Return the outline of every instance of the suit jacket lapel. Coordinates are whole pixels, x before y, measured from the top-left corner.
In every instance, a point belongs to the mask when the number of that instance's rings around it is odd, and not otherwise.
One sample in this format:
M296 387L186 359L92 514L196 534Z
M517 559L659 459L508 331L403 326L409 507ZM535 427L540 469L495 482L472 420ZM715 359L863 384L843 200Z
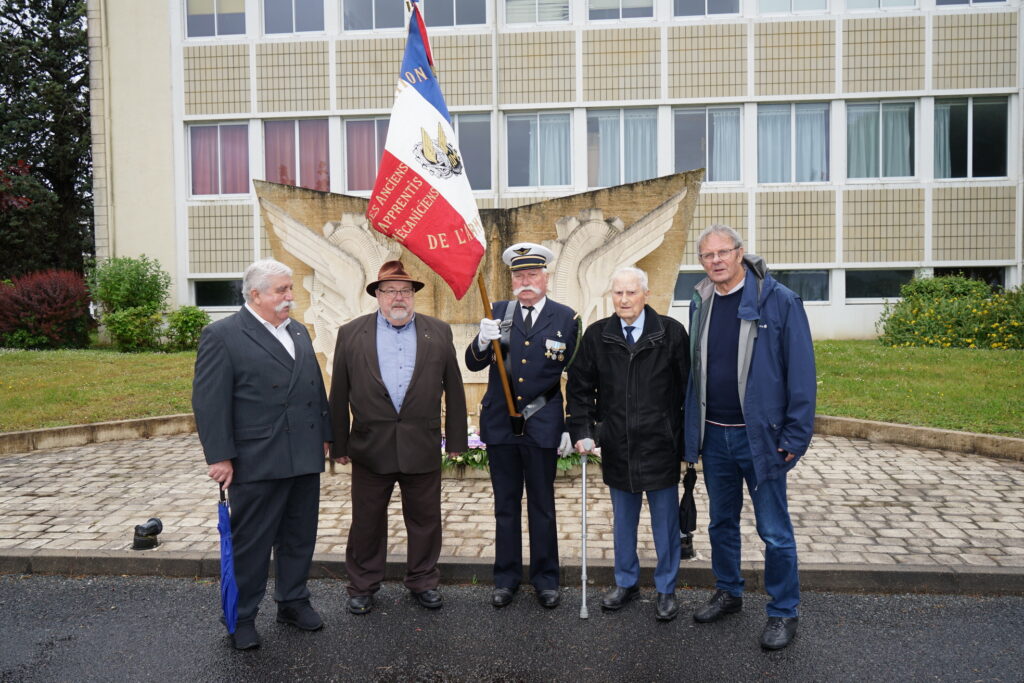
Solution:
M294 370L295 362L289 355L279 340L247 309L243 307L240 312L243 331L256 343L263 348L274 358L290 370Z
M423 371L429 349L429 344L433 343L431 329L428 325L426 319L422 316L416 316L414 320L416 327L416 341L417 345L414 369L409 385L406 392L406 400L403 404L403 407L408 404L408 399L411 395L417 382Z
M535 316L535 320L529 337L535 336L539 334L551 323L553 316L552 308L550 305L550 299L545 304L540 314Z
M386 389L380 371L380 365L377 347L377 313L368 316L359 337L361 341L368 371L373 379L382 387Z
M299 330L300 324L292 318L287 329L292 339L294 347L295 355L289 387L289 393L299 377L307 347L303 342L303 333Z

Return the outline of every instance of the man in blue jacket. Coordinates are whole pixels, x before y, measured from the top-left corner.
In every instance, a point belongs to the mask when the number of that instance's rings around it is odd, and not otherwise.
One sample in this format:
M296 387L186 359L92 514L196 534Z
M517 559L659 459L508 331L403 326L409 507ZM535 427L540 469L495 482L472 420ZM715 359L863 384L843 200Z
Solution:
M796 544L787 505L786 474L806 451L812 438L815 409L816 379L813 349L808 322L799 296L772 278L762 257L744 254L743 242L733 229L723 225L710 225L697 240L699 259L708 276L696 286L690 309L691 370L684 413L685 459L694 463L701 455L709 501L712 568L716 578L716 592L709 602L694 613L694 620L705 624L741 610L744 581L740 573L740 520L744 480L751 495L758 534L765 543L765 588L771 599L767 606L768 619L759 641L764 649L782 649L789 644L797 631L799 590Z

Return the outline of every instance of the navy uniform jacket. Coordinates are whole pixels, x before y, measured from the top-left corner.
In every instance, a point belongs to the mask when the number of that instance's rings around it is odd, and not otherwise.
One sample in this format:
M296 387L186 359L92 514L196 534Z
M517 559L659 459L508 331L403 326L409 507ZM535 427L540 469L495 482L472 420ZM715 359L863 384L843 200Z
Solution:
M521 309L514 312L509 344L509 361L507 369L511 375L511 389L519 411L554 384L558 386L557 395L526 421L525 435L518 437L513 434L497 364L494 360L493 344L481 353L475 337L468 347L465 356L467 368L472 371L482 370L490 366L488 388L481 405L481 439L488 444L520 444L548 448L557 448L564 430L563 397L560 384L561 376L575 350L578 323L575 312L571 308L547 298L543 309L534 323L530 335L526 336ZM518 302L499 301L492 304L493 317L502 321L509 303L518 307ZM565 344L565 349L551 358L544 356L549 344Z
M240 483L286 478L322 472L324 468L323 442L333 440L326 393L320 370L307 328L293 319L287 329L295 344L294 361L280 342L244 307L236 314L207 326L202 332L196 360L192 400L198 432L207 464L232 459L234 470L233 481Z

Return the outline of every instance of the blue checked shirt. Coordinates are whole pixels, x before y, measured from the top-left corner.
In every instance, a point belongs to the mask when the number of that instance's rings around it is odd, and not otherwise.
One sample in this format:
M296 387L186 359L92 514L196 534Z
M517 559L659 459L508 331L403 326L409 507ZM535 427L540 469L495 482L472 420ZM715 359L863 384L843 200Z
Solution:
M378 310L377 319L377 351L381 376L396 411L400 412L403 401L414 371L417 345L415 314L408 323L401 327L394 327Z

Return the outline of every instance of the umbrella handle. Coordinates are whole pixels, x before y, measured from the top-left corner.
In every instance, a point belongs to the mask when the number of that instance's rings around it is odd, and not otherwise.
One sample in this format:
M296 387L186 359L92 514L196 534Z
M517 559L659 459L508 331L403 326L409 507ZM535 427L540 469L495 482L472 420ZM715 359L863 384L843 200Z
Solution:
M223 488L219 482L215 482L218 486L220 502L226 502L226 498L225 493Z

